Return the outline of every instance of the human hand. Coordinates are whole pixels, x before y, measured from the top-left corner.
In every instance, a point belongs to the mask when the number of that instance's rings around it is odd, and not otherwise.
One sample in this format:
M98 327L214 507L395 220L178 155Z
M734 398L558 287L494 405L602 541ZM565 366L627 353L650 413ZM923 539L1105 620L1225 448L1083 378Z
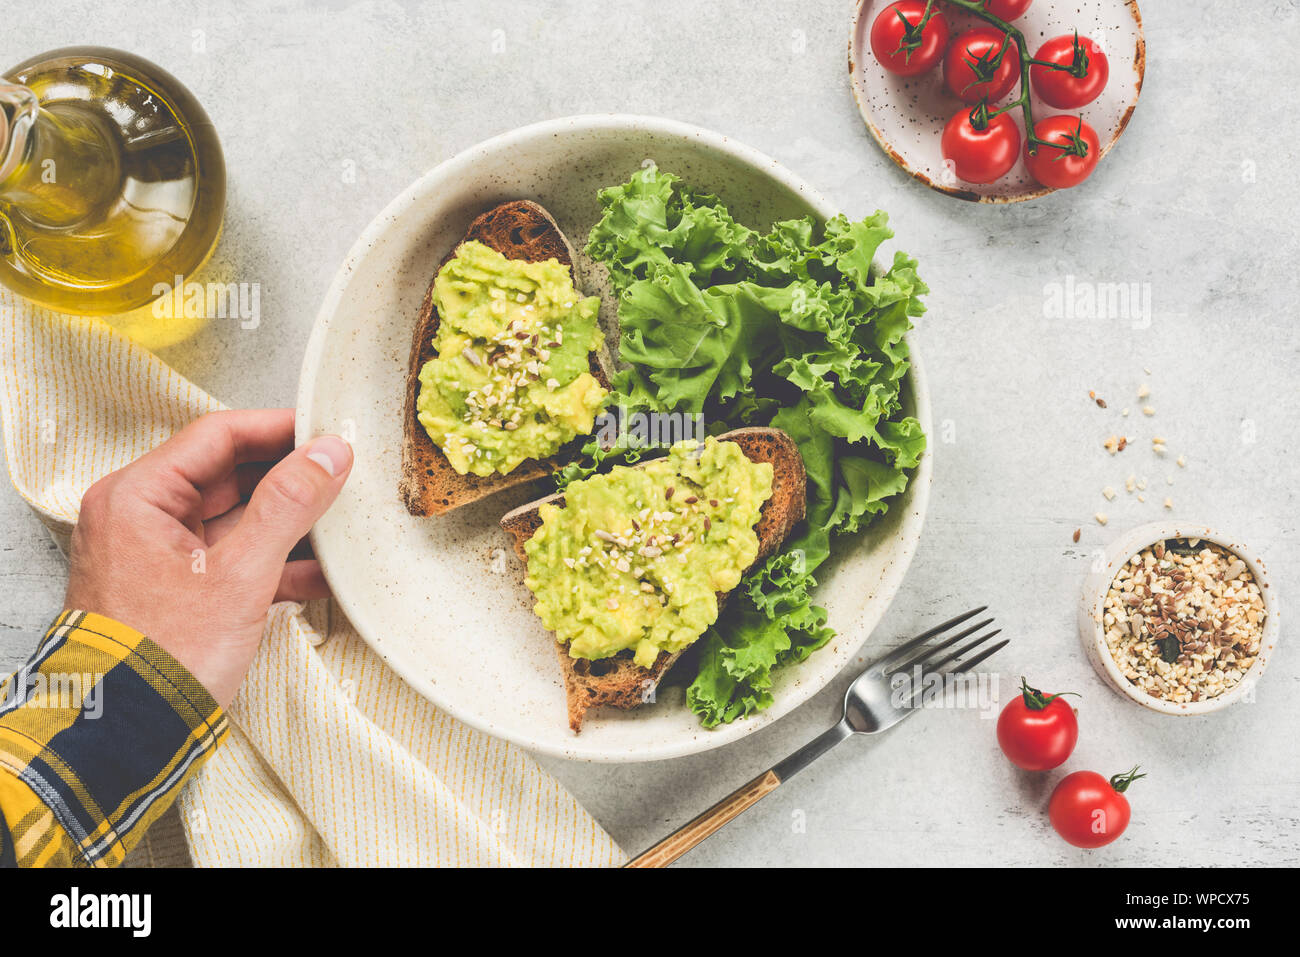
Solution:
M232 699L255 654L273 601L325 598L330 592L315 559L295 557L307 550L301 540L339 494L354 461L351 447L337 436L324 436L294 450L293 409L217 412L202 417L141 458L95 483L85 493L72 539L66 607L103 614L146 634L190 671L224 708Z

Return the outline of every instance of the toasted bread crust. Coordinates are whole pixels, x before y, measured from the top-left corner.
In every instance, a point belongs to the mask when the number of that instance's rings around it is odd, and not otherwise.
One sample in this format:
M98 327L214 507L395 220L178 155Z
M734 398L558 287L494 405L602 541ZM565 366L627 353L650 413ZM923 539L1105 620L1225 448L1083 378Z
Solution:
M599 661L570 658L566 646L557 641L555 645L562 669L570 728L579 733L587 710L601 705L629 709L649 701L654 688L681 655L662 652L649 669L636 665L629 650ZM737 443L752 461L773 464L773 494L762 507L755 529L760 547L751 568L772 555L806 513L806 472L796 444L783 431L767 428L745 428L722 434L718 439ZM527 564L525 544L541 525L540 506L547 503L563 506L563 495L557 494L516 508L501 518L501 526L511 537L516 555ZM719 608L725 603L727 595L719 593Z
M414 329L406 384L399 493L410 514L420 516L442 514L500 491L543 478L560 466L556 458L526 460L509 473L484 476L458 474L418 420L416 404L419 390L419 372L435 354L433 342L440 320L433 302L434 283L431 278ZM573 272L574 251L552 217L539 204L519 199L499 205L475 218L462 241L476 240L511 259L538 262L554 258ZM593 353L590 370L605 388L609 389L609 379ZM434 275L456 254L454 249L442 261Z

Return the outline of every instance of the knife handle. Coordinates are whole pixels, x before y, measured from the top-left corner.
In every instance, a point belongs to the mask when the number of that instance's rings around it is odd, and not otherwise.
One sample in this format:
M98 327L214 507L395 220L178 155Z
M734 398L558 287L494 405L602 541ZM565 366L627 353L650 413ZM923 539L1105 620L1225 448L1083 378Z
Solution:
M768 770L735 791L646 851L629 861L625 866L631 868L659 868L667 866L777 788L782 782L775 770Z

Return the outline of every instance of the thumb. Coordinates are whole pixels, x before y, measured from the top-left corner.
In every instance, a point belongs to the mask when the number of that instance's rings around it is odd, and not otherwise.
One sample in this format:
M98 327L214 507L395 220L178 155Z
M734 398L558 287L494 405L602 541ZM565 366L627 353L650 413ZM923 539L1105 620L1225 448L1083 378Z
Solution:
M336 499L349 474L353 461L353 450L341 437L327 435L315 439L287 455L268 472L255 487L238 525L221 541L257 574L277 580L289 553Z

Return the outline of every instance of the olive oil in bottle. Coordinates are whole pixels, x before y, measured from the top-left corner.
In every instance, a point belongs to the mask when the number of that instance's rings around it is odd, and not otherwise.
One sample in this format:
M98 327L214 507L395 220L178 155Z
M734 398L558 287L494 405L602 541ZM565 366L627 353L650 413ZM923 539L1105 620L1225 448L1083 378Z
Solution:
M92 315L119 314L145 306L171 288L177 277L189 277L206 262L218 241L224 213L226 185L223 154L210 119L187 89L165 71L132 54L95 47L74 47L51 52L20 64L0 78L0 281L22 296L59 312Z

